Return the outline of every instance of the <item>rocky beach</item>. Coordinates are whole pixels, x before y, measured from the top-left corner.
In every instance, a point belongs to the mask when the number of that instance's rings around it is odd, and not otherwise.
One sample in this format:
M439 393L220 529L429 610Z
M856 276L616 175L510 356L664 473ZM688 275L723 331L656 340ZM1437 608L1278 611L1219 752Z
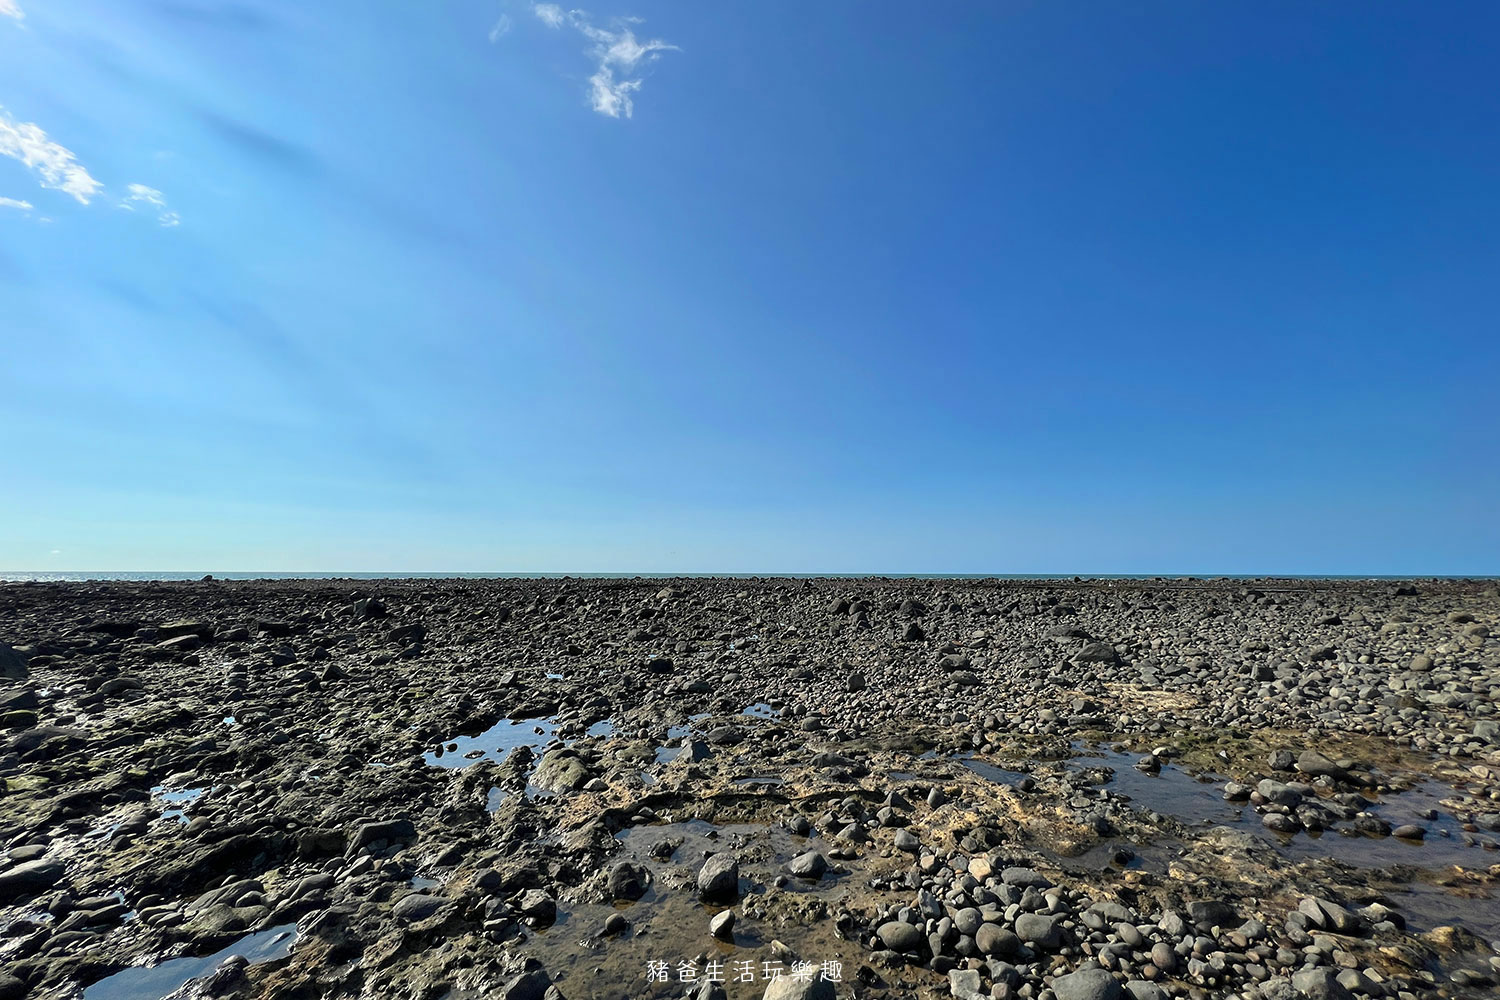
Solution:
M425 1000L666 997L1106 1000L1192 998L1490 997L1500 992L1500 602L1494 580L1221 580L639 579L226 581L3 584L0 596L0 1000L155 1000L162 997Z

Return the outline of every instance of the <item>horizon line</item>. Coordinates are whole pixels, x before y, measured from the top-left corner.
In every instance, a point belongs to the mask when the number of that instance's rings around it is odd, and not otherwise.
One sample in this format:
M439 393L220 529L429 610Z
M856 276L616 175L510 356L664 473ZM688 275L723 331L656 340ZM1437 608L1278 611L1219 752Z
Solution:
M243 577L313 576L317 577L418 578L488 577L511 578L599 577L648 578L729 578L752 577L777 578L843 578L882 577L975 578L1093 579L1161 578L1166 579L1253 579L1257 578L1346 579L1500 579L1498 573L1455 573L1263 572L1182 571L1108 572L1051 571L1045 572L884 571L804 571L586 570L282 570L260 569L243 570L37 569L0 569L0 581L11 576L85 576L89 574L200 577L208 576Z

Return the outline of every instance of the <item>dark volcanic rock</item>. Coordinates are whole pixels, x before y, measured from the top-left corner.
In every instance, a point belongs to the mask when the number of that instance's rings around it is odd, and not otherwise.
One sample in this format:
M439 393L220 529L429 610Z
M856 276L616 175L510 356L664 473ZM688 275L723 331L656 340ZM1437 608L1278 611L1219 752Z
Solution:
M737 860L732 854L720 853L711 856L705 861L698 874L696 882L698 894L703 900L711 902L731 903L739 899L739 880L740 874Z
M179 955L209 955L254 933L296 924L298 946L263 963L230 963L187 992L248 998L311 990L323 1000L418 996L437 988L494 996L739 996L746 988L702 980L712 958L780 961L783 977L747 995L828 997L820 962L842 962L837 995L1090 998L1489 995L1498 888L1487 845L1500 839L1500 594L1492 581L1432 580L1417 586L1318 580L906 580L870 579L207 581L0 585L0 615L14 644L1 652L0 721L0 996L75 997L112 972ZM647 960L670 960L669 982L646 983Z
M13 680L22 680L28 677L27 661L14 649L8 644L0 642L0 679Z

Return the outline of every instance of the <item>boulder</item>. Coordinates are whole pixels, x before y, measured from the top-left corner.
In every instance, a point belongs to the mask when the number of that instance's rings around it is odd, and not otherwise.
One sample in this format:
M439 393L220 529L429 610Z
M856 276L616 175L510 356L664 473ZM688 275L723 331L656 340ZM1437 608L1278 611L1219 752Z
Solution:
M8 644L0 642L0 679L13 680L25 680L29 674L26 660Z
M827 868L827 862L823 855L816 851L809 851L792 859L786 869L792 874L803 878L818 879L823 875Z
M572 750L565 748L556 748L545 752L531 780L536 787L553 792L567 792L583 787L593 776L580 757Z
M400 922L417 922L432 916L448 904L448 901L440 897L418 893L410 893L399 900L392 909L392 915Z
M49 889L61 881L65 873L64 865L59 861L40 859L16 865L0 872L0 906L17 901L29 899Z
M610 895L613 899L635 901L643 896L650 881L649 871L643 866L627 862L620 862L613 867L609 874L607 884Z
M696 882L699 897L705 901L732 903L739 899L739 868L737 860L732 854L718 853L709 857L700 870Z
M1111 664L1117 662L1117 655L1113 646L1103 642L1094 641L1086 643L1072 658L1072 662L1081 664L1092 663Z

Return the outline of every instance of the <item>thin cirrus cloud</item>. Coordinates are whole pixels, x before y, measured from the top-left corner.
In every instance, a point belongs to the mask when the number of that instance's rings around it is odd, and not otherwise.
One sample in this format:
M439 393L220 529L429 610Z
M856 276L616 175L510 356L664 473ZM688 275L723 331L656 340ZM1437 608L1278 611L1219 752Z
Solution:
M180 218L177 213L168 209L165 198L160 191L138 183L128 185L128 196L119 204L120 208L133 211L139 206L157 211L159 224L167 228L175 227L180 224Z
M599 27L591 22L586 12L575 10L566 12L555 3L534 3L532 8L537 18L550 28L559 29L568 24L593 43L588 54L597 61L596 70L589 80L591 104L595 111L613 118L631 117L633 113L633 94L641 89L643 80L636 73L643 63L654 61L662 51L676 51L678 47L659 40L639 41L629 25L640 21L633 18L615 19L612 29Z
M11 18L18 21L24 20L25 16L24 12L14 0L0 0L0 16Z
M54 141L36 124L15 121L4 108L0 106L0 154L19 161L36 174L42 187L61 191L72 196L81 204L86 205L103 188L76 159L72 152Z
M0 155L19 161L36 175L41 187L66 193L83 205L87 205L104 190L104 185L91 176L70 150L53 140L37 124L17 121L0 106ZM165 198L160 191L140 184L130 184L126 196L119 206L132 211L141 206L156 211L159 224L167 228L177 227L180 217L167 207ZM0 207L29 211L33 207L30 202L11 198L0 198Z

